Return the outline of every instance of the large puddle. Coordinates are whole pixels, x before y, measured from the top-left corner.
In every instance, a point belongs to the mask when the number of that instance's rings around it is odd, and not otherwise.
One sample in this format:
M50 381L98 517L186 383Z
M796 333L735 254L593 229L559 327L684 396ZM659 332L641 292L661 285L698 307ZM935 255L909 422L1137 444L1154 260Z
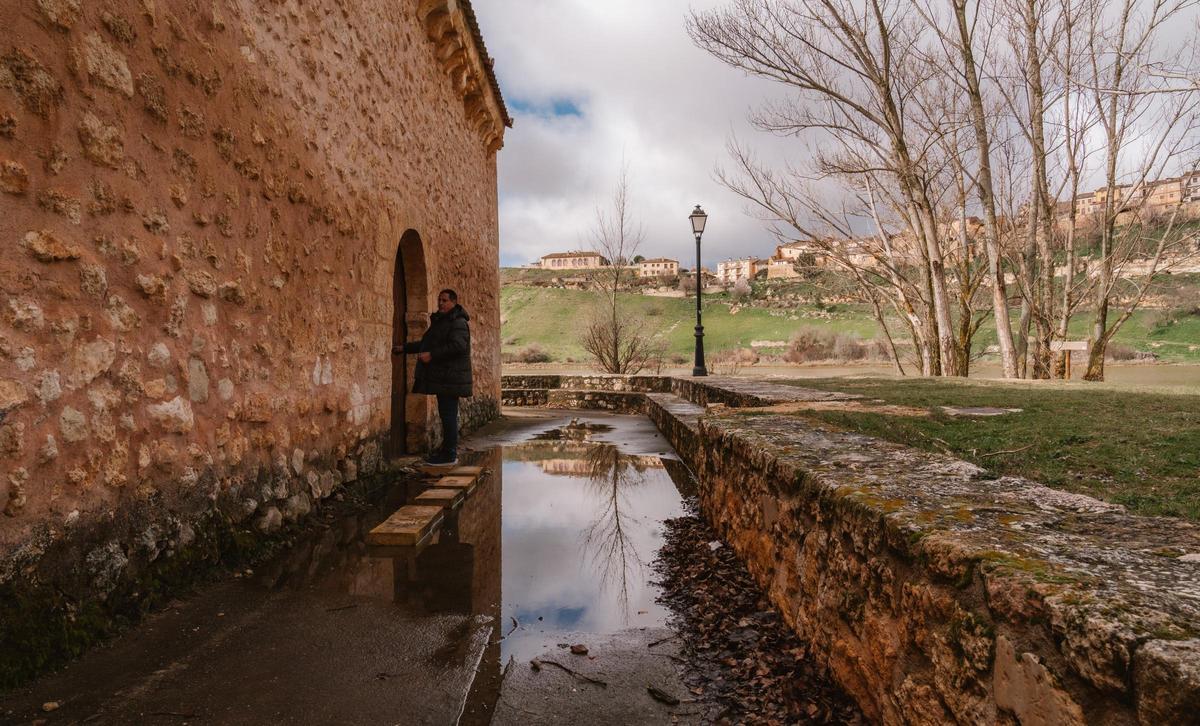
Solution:
M502 624L510 633L502 643L502 659L525 660L559 643L567 633L609 633L628 628L664 624L668 614L655 600L659 590L649 582L649 565L662 542L661 521L682 514L680 493L661 456L623 452L620 444L594 440L612 429L602 424L599 428L582 423L503 448L502 541Z

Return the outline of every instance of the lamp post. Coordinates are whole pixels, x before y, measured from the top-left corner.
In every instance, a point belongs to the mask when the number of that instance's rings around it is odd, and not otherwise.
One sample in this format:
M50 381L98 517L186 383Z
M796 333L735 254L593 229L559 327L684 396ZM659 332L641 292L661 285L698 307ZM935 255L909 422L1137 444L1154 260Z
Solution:
M707 219L707 215L698 204L689 216L696 243L696 302L695 355L693 376L706 376L707 372L704 360L703 337L704 336L701 315L702 276L701 271L701 254L700 243Z

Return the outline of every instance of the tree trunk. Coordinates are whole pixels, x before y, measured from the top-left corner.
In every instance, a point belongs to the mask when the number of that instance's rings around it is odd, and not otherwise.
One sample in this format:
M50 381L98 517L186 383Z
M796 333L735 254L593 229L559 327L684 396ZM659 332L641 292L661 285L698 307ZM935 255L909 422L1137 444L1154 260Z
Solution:
M953 4L958 28L960 53L963 66L961 70L967 86L972 122L979 154L979 170L977 186L984 215L985 245L988 256L988 273L992 294L992 307L1004 378L1017 377L1016 359L1010 322L1006 288L1002 266L990 158L990 140L967 20L965 0L954 0Z

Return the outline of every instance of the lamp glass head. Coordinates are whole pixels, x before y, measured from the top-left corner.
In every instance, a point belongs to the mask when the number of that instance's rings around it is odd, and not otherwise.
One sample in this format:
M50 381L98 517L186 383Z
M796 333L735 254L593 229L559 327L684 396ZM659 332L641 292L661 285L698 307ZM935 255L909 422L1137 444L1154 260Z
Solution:
M700 236L704 231L707 218L707 215L698 204L689 216L691 222L693 231L696 236Z

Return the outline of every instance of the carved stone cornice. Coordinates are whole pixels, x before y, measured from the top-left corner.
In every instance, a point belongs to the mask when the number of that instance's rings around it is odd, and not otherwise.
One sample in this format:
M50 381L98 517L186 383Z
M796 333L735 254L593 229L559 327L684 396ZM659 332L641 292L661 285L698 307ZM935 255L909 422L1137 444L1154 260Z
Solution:
M468 122L479 132L489 153L493 153L502 147L505 128L512 125L492 68L493 61L488 55L469 0L419 0L418 17L435 49L435 56L450 79L452 86L461 99Z

